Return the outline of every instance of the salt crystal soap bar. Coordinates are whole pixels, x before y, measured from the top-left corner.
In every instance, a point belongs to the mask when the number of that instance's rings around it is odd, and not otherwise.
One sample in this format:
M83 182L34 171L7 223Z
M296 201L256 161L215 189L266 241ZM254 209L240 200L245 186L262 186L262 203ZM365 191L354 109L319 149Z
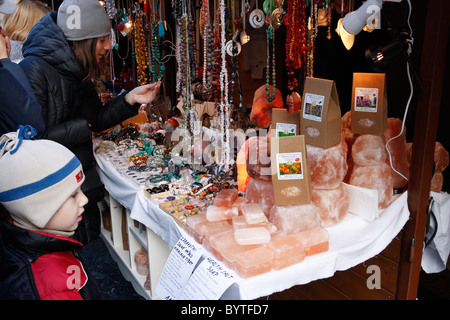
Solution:
M235 240L239 245L249 245L269 243L271 238L270 233L266 228L262 227L254 227L250 228L242 228L234 230L234 234Z
M238 190L236 189L223 189L217 194L214 200L214 205L221 207L231 207L238 197Z
M322 228L315 228L300 232L294 235L299 242L303 244L305 255L309 256L328 251L329 247L329 234L327 230Z
M259 205L260 204L252 203L247 203L242 205L242 212L245 219L248 224L255 224L268 221L267 220L267 218Z
M273 240L268 244L268 248L274 252L274 256L273 269L279 270L302 261L305 259L305 255L303 245L298 241L294 235L290 235Z
M210 205L207 209L206 215L206 219L209 221L217 221L233 219L231 218L239 215L239 211L237 207L222 207L214 205Z
M273 261L273 251L263 246L254 249L245 251L237 255L236 260L234 264L235 270L241 278L247 278L268 272L272 269Z

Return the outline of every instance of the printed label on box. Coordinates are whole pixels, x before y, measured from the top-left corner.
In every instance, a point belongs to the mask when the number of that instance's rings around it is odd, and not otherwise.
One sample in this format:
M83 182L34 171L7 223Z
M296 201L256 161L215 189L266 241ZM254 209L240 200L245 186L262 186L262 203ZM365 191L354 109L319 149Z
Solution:
M355 88L355 111L366 112L377 112L378 98L378 88Z
M276 155L277 165L277 174L279 180L299 180L303 179L303 173L302 152L295 152L293 153L280 153Z
M276 123L276 136L278 137L295 136L297 131L297 126L296 124L282 123Z
M303 118L319 122L322 122L322 118L323 108L325 97L321 95L311 94L312 93L305 93L305 98L303 112Z

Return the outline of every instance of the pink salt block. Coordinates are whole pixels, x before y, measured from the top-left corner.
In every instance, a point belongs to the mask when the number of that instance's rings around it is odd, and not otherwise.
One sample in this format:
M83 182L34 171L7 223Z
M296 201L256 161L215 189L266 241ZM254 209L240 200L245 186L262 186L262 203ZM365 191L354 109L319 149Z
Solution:
M220 251L230 246L237 245L237 244L234 238L234 231L232 228L221 232L210 235L208 240L205 236L204 241L204 242L207 241L209 245L209 251L211 251L216 258L220 261L224 260Z
M206 218L209 221L213 221L228 220L232 218L234 216L238 216L239 212L237 207L220 207L215 205L211 205L207 207Z
M306 256L309 256L325 252L329 250L329 234L327 230L322 228L315 228L313 229L309 229L293 235L299 243L303 244L304 251Z
M385 144L384 137L377 136L368 134L364 134L357 137L352 147L352 158L355 165L364 166L372 166L379 165L386 162L388 156L387 152L385 148Z
M264 244L270 242L271 237L269 232L266 228L262 227L254 227L252 228L242 228L234 230L234 235L236 242L240 245L247 245Z
M250 140L247 155L246 162L247 172L249 176L253 179L259 179L269 181L271 181L271 174L270 141L267 136L258 137Z
M251 179L247 186L247 189L245 198L247 203L256 203L260 205L265 215L268 216L270 215L270 211L272 208L275 202L274 196L273 185L271 181L266 181L258 179Z
M224 246L219 250L218 250L221 255L223 263L230 269L234 269L236 259L237 259L238 255L246 251L253 250L263 245L252 245L242 246L235 243L235 244L228 246ZM234 238L234 231L233 233L233 240Z
M214 199L214 205L220 207L231 207L238 197L238 190L236 189L223 189L217 193Z
M353 185L369 189L378 190L378 209L384 209L389 205L393 198L393 186L391 172L391 167L384 163L383 164L372 166L363 166L355 165L350 180L350 184Z
M274 256L273 269L278 270L282 269L300 262L304 260L305 256L304 249L302 243L298 241L294 235L288 235L271 241L266 247L270 249L274 252Z
M307 152L311 175L311 184L312 188L321 189L332 189L338 187L345 177L348 168L347 161L347 146L344 140L342 139L341 143L338 144L329 148L323 148L310 145L307 145Z
M317 208L320 216L322 227L329 227L334 225L341 221L346 215L350 204L350 197L349 192L345 186L341 183L338 188L332 189L312 189L312 202Z
M248 224L244 216L237 216L232 218L232 224L234 229L246 228L257 227L263 227L267 229L270 233L276 232L277 230L276 226L268 221L266 219L266 221L254 224Z
M434 172L433 176L431 180L431 191L437 192L441 192L443 184L444 178L442 172L448 167L449 163L449 154L447 150L443 146L440 142L435 142L434 159ZM406 149L408 158L411 163L413 143L407 143Z
M449 165L449 154L447 150L443 146L440 142L436 142L435 145L434 157L435 169L431 182L431 191L437 192L441 192L443 187L444 177L442 173Z
M390 166L392 160L391 174L393 179L393 183L394 189L398 189L403 187L407 184L408 180L403 177L408 178L409 174L410 161L409 161L406 150L406 128L399 137L402 127L402 120L395 118L387 118L387 127L384 133L385 141L390 143L387 143L387 148L391 155L391 161L388 156L387 162ZM401 175L396 172L397 170ZM390 140L395 137L397 138ZM403 175L404 177L400 176Z
M194 238L198 243L202 243L204 237L208 230L225 226L230 225L227 220L221 220L219 221L208 221L200 222L195 225L195 231Z
M236 207L238 210L239 214L242 214L242 205L246 203L246 201L244 197L238 197L232 205L232 207Z
M314 228L321 227L320 215L317 208L314 204L310 203L310 204L301 205L281 206L275 206L272 208L271 215L269 220L276 226L281 235L287 235L296 233L305 230Z
M195 238L196 238L197 234L197 233L195 230L195 226L199 223L207 221L206 218L206 214L201 213L203 214L199 214L192 216L188 217L186 221L186 225L185 229L188 234ZM202 241L198 242L201 243L201 242Z
M263 246L251 250L245 251L237 255L236 260L234 264L234 268L238 275L243 278L248 278L265 273L271 271L273 263L273 259L274 255L273 251Z
M248 224L254 224L264 222L268 221L267 220L267 218L261 208L259 204L253 203L246 203L242 205L242 212L245 219Z

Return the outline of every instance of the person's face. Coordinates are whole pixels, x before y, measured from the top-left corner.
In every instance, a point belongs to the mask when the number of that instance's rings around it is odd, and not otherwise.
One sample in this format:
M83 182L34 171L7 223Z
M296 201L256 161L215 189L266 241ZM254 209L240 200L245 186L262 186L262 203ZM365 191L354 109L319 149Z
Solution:
M96 59L98 63L99 63L101 59L105 56L108 51L112 49L112 48L111 44L109 40L109 36L105 36L97 39L96 50Z
M82 214L84 211L84 206L88 203L88 199L81 190L79 187L63 204L59 209L52 217L47 224L45 228L48 229L64 231L74 231L78 227L78 223L82 220Z

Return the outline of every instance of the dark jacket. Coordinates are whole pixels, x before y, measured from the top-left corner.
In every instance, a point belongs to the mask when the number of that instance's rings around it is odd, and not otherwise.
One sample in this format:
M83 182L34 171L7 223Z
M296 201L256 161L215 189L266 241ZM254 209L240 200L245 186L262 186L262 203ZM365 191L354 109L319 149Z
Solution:
M2 234L0 234L0 300L82 300L101 299L101 294L95 281L89 274L77 250L81 248L82 244L68 237L58 236L45 232L28 230L17 227L10 220L3 223Z
M38 134L42 134L45 130L45 125L41 115L41 107L36 99L26 76L20 66L10 61L11 60L6 58L0 60L0 136L9 132L17 131L19 125L31 125L36 129Z
M82 190L92 203L98 202L103 195L101 182L95 168L95 160L92 149L91 130L100 131L110 128L127 119L137 114L140 104L130 105L124 100L124 95L120 95L103 106L92 81L82 81L86 73L81 63L76 57L62 31L56 24L57 12L49 12L31 30L26 41L23 46L23 54L24 58L20 63L42 108L42 113L46 126L46 132L40 137L61 143L72 151L82 163L86 179L82 186ZM99 217L93 217L96 226L86 227L92 230L99 230ZM88 214L84 222L90 225L90 219Z

